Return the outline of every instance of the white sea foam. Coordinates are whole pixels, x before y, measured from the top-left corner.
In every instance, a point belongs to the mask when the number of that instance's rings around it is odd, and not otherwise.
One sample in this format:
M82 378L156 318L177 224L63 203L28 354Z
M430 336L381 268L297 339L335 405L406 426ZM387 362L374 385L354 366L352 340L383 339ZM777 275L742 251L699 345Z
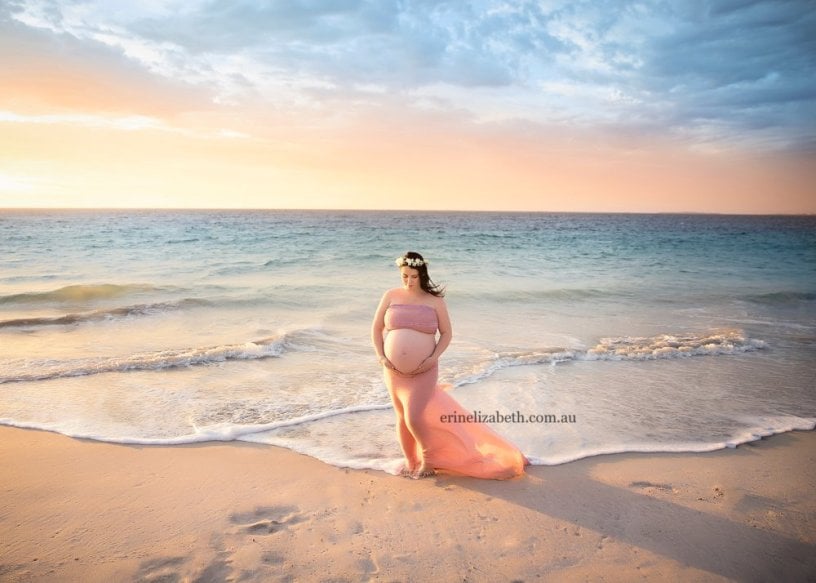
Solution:
M65 361L53 360L22 360L8 362L3 368L3 376L0 376L0 384L8 383L45 380L69 377L85 376L104 373L124 372L140 370L155 370L211 364L233 360L251 360L282 356L287 346L287 337L283 336L275 338L268 338L236 344L141 353L122 357L95 357Z
M595 456L628 453L699 453L737 447L743 444L753 442L770 436L797 430L808 431L816 428L816 418L802 418L790 416L764 417L744 420L748 425L745 429L739 430L727 439L719 441L691 441L666 443L656 442L635 442L612 446L606 445L587 446L585 449L555 454L542 453L538 455L532 454L527 456L533 465L557 465Z
M669 335L665 334L651 337L627 337L603 338L597 346L588 350L580 357L587 360L648 360L696 356L731 355L766 348L767 344L761 340L747 338L742 330L728 329L702 334Z
M196 426L194 422L190 424L192 432L172 437L143 437L131 435L110 435L93 432L81 427L72 427L68 424L24 422L7 418L0 418L0 425L28 429L51 431L75 438L127 445L178 445L207 442L252 441L263 443L263 439L257 438L258 434L299 426L334 417L364 412L390 410L391 404L368 404L317 413L265 424L231 424L225 423L214 425Z
M763 340L747 338L742 330L730 329L697 334L671 335L665 334L649 337L625 337L605 338L588 350L555 348L535 350L508 351L495 353L491 360L482 364L475 372L459 374L453 383L457 386L475 383L485 379L502 369L517 366L540 365L554 365L571 361L627 361L664 360L700 356L714 356L731 355L761 350L769 347Z
M241 436L243 440L286 447L337 466L358 469L375 469L395 473L402 461L392 434L391 415L383 415L376 419L369 417L357 421L344 415L335 418L334 435L339 438L328 442L319 436L325 434L329 428L322 426L312 433L306 433L254 432ZM627 453L700 453L735 447L770 436L796 430L813 430L816 426L816 418L803 418L791 416L745 418L746 428L735 432L728 439L716 441L685 441L659 442L634 441L613 445L605 444L603 434L599 433L582 440L581 444L552 442L543 449L540 444L516 442L533 465L558 465L593 456ZM374 443L376 454L367 456L367 443ZM366 444L358 442L361 431L368 433ZM379 431L371 432L372 425Z
M109 436L58 427L53 424L27 423L0 418L0 424L14 427L52 431L76 438L130 445L151 445L162 446L209 442L244 441L279 446L307 455L336 466L357 469L373 469L396 474L402 461L393 433L393 416L390 412L390 405L379 404L356 407L265 425L225 425L196 428L195 433L171 438L144 438L125 436ZM597 456L630 453L700 453L732 448L770 436L796 430L812 430L816 428L816 418L803 418L791 416L745 418L746 428L736 432L727 439L716 441L635 441L613 444L604 443L601 433L583 440L580 446L570 443L549 442L545 449L540 445L517 443L532 465L553 466Z

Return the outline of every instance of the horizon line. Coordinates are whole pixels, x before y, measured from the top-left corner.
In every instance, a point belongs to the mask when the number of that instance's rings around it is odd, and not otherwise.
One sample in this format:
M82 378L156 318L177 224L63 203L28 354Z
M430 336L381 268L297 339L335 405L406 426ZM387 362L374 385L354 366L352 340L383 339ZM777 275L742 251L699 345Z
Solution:
M816 212L792 213L715 212L699 211L622 211L548 210L454 209L413 209L331 208L245 207L0 207L0 213L13 212L42 212L46 211L85 212L115 212L138 211L165 212L323 212L359 212L380 213L384 212L399 213L427 213L446 214L453 213L490 214L580 214L589 215L593 214L614 215L690 215L713 216L785 216L789 217L804 216L816 216Z

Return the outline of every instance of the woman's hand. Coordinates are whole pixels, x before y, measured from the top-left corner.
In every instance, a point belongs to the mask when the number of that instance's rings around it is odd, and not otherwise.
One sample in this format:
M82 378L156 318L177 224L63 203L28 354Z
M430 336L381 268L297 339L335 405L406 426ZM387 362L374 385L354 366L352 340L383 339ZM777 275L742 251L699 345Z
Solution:
M379 361L382 366L389 369L396 370L394 366L389 360L386 356L382 356Z
M421 362L419 366L408 374L411 376L415 376L421 374L430 370L438 364L438 358L429 357Z

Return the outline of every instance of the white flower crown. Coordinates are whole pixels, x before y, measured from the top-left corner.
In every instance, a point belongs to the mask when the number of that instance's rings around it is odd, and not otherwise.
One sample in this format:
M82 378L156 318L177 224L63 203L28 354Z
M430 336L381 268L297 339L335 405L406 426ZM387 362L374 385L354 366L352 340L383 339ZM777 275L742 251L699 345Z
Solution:
M398 267L408 266L414 268L429 264L429 261L417 258L410 258L403 256L396 258L395 262Z

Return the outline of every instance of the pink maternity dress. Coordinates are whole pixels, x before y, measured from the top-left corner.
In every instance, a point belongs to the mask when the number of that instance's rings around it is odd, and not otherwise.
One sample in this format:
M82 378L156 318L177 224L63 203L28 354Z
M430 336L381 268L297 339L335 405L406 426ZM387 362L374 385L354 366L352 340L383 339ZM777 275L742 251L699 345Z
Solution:
M406 459L412 464L424 459L427 467L447 472L481 478L506 479L523 474L527 460L519 450L483 423L453 422L442 422L441 417L454 413L468 415L467 411L437 383L438 366L416 376L409 376L384 366L385 380L394 405L397 417L397 436ZM436 334L438 324L436 312L432 306L409 304L391 304L385 314L385 328L387 332L403 328L409 328L427 334ZM410 350L410 346L401 346L401 350Z

